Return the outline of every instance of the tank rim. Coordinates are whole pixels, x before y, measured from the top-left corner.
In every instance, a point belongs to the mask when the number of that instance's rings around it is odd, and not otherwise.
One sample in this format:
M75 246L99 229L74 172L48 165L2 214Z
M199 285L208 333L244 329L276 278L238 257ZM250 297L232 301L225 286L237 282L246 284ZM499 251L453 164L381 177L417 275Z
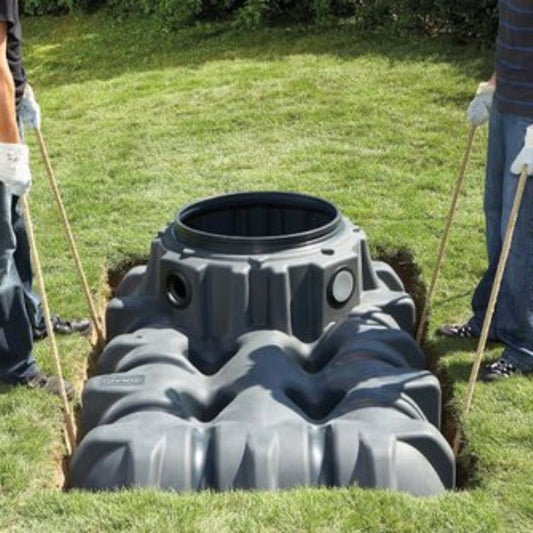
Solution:
M189 204L179 211L175 217L173 228L175 238L186 246L194 248L199 247L217 252L236 253L268 253L288 249L303 247L319 242L335 234L342 227L343 219L337 207L330 202L314 196L300 193L289 192L258 191L254 192L237 193L215 196ZM204 216L220 212L246 207L285 208L295 209L326 217L326 222L306 230L275 235L258 236L234 235L203 230L192 226L190 221L200 216Z

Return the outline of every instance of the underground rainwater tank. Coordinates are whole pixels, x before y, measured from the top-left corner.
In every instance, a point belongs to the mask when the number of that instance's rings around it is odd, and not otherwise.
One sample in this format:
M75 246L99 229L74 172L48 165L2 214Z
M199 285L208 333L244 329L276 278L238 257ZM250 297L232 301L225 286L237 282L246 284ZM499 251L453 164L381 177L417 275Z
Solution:
M211 198L185 207L153 241L148 265L133 268L122 281L106 315L108 342L98 362L96 375L85 383L81 421L82 440L71 462L69 485L77 488L100 490L149 486L178 491L246 489L279 489L300 486L352 486L385 488L432 496L455 486L455 461L450 447L440 432L441 394L439 382L426 368L426 358L412 336L415 317L414 303L389 265L370 259L365 233L342 215L334 205L314 197L293 193L253 192Z

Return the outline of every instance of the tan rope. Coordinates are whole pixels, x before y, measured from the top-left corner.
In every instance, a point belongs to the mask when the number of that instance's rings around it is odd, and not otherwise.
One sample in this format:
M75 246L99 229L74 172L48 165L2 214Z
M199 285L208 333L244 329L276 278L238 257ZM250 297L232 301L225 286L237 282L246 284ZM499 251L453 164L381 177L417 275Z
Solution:
M40 129L35 129L37 139L46 168L50 184L59 209L69 244L79 275L80 279L85 295L94 327L96 331L98 345L103 346L105 339L103 328L98 315L83 268L72 231L53 170Z
M471 373L463 406L462 415L463 420L471 407L476 384L494 312L502 281L505 268L510 250L521 203L528 176L528 167L524 166L519 179L512 208L510 215L502 249L485 316ZM454 454L457 455L459 449L461 437L461 431L458 429L454 438L453 447Z
M440 272L441 267L444 260L446 248L448 243L451 227L456 210L458 200L463 184L467 165L471 154L476 126L471 126L468 133L467 146L461 164L446 222L444 233L440 243L437 261L433 273L428 292L421 315L416 336L416 339L419 344L421 343L425 323Z
M47 297L41 265L35 239L34 229L27 197L25 195L21 197L25 223L33 261L34 268L41 294L42 305L46 329L51 345L52 354L60 384L60 396L62 401L63 407L66 431L66 436L67 454L70 456L75 448L76 440L76 434L75 423L68 399L63 378L63 374L58 349L52 324L50 310Z

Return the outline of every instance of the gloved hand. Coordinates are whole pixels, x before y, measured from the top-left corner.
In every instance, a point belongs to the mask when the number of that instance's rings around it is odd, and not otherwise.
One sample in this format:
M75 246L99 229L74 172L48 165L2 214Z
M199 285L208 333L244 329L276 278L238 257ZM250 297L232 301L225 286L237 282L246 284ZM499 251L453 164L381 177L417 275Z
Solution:
M29 190L31 182L31 176L29 164L29 154L28 147L23 144L0 143L0 181L4 183L7 191L16 196L21 196Z
M26 83L21 104L20 113L23 123L25 127L40 130L41 122L41 116L40 107L35 98L33 90L30 84Z
M488 121L492 104L495 87L487 82L483 82L479 84L476 95L467 108L467 117L472 126L478 127Z
M524 165L528 165L528 175L531 176L533 175L533 124L526 129L526 131L523 149L519 153L512 164L511 169L512 174L521 174Z

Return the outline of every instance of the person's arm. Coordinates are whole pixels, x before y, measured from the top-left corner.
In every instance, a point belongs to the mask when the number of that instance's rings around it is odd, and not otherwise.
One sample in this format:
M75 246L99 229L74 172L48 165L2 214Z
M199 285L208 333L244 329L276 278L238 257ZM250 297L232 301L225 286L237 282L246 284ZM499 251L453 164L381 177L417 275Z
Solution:
M0 142L7 143L20 143L16 117L15 90L14 81L7 60L7 22L0 20Z
M27 146L20 143L16 115L16 105L14 81L7 60L7 25L6 21L0 21L0 181L4 184L6 191L15 196L21 196L29 190L31 182L31 174L29 166L29 156Z

